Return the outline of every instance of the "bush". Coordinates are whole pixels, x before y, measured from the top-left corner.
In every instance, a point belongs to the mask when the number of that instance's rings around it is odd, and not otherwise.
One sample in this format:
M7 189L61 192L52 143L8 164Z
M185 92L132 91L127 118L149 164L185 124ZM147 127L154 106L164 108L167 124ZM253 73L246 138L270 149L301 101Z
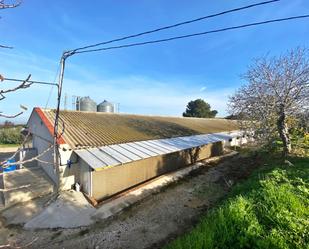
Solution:
M17 126L18 127L5 128L1 128L0 131L0 143L3 144L20 144L22 141L22 137L20 133L21 127Z

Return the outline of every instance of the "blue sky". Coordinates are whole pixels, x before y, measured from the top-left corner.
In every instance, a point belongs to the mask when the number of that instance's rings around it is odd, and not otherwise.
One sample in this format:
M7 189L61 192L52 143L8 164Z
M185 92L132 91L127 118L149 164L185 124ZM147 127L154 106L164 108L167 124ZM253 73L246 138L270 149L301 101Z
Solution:
M181 116L188 101L198 98L203 98L219 111L219 116L225 116L227 99L243 82L240 77L251 63L253 58L268 54L277 55L297 46L307 46L309 41L309 20L305 19L220 33L159 44L73 56L67 61L63 92L68 94L68 107L71 108L71 95L90 96L99 103L105 99L120 104L120 112L131 113ZM33 80L54 81L62 51L170 24L257 2L257 1L226 0L208 1L203 0L187 1L146 0L118 1L106 0L88 1L34 0L24 0L22 5L15 9L0 10L0 44L15 46L13 50L0 49L0 73L9 78L24 78L31 72ZM203 31L246 23L309 13L309 0L282 0L279 2L207 20L128 41L135 42ZM6 99L0 102L0 110L12 113L18 111L19 104L25 105L30 109L15 121L26 121L33 107L37 106L54 108L56 103L56 92L54 88L50 100L47 104L47 101L51 88L47 86L34 86L28 89L8 95ZM4 81L1 88L15 85Z

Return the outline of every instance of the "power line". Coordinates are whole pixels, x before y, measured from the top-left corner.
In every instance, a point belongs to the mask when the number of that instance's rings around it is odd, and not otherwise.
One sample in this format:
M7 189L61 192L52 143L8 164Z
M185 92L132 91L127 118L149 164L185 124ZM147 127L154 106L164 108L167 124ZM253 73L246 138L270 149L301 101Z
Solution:
M250 23L237 26L233 26L225 28L217 29L203 32L185 35L173 37L162 39L148 41L136 43L126 44L117 46L105 47L96 49L92 49L80 51L75 52L75 54L94 52L107 50L125 48L144 45L170 41L180 39L198 36L205 35L213 33L217 33L225 31L233 30L238 29L254 26L262 25L272 23L285 21L292 20L296 19L309 18L309 15L302 15L300 16L294 16L285 18L275 19L259 22Z
M218 13L205 16L190 20L178 23L147 31L127 36L124 37L111 40L90 45L78 48L70 51L73 52L77 52L77 51L86 49L99 46L101 45L105 45L111 43L121 41L128 39L137 37L161 31L192 23L195 22L219 16L234 12L251 8L258 6L267 4L280 1L281 0L269 0L271 1L266 1L241 7L228 10L224 11Z
M53 91L54 85L52 85L49 93L45 107L45 109L46 109L48 105ZM53 82L56 84L57 77L60 70L60 65L59 65L56 72Z

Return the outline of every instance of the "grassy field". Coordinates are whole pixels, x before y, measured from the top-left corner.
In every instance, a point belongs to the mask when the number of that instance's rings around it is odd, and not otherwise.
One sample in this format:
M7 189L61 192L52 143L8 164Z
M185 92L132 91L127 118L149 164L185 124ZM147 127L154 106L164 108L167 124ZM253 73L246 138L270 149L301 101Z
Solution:
M216 208L211 210L202 218L200 222L192 231L173 241L164 248L167 249L219 248L309 248L309 157L296 157L288 159L295 166L289 166L280 162L279 160L268 154L262 154L262 166L253 173L248 180L237 185L233 188L228 198L224 201Z

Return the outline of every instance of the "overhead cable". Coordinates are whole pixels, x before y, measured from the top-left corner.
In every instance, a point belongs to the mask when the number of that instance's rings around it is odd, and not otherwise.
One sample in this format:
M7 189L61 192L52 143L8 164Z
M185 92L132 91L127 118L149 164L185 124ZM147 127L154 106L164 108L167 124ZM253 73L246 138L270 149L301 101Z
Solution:
M78 48L70 51L75 52L82 50L104 45L115 42L122 41L128 39L137 37L161 31L192 23L219 16L234 12L235 12L251 8L258 6L264 5L280 1L281 0L272 0L268 1L260 2L258 3L249 5L232 9L213 14L205 16L190 20L162 27L147 31L115 39L98 43Z
M116 46L106 47L95 49L84 50L75 52L74 54L88 53L108 50L125 48L139 46L150 44L165 42L192 37L205 35L227 31L232 30L244 28L261 25L272 23L285 21L298 19L309 18L309 14L307 15L293 16L291 17L276 19L269 20L240 25L238 26L233 26L219 29L211 30L203 32L184 35L155 40L152 40L143 42L133 43Z

